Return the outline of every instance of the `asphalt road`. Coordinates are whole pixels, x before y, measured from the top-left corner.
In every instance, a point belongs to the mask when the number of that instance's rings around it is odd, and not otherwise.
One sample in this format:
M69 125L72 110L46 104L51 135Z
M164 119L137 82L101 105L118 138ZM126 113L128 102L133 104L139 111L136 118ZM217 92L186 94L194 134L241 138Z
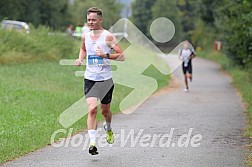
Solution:
M64 143L67 147L64 146L56 148L49 146L4 164L1 166L8 167L84 167L88 166L111 167L170 167L233 167L237 167L244 166L246 151L244 147L246 140L242 136L245 125L245 115L240 97L232 85L231 79L221 71L218 65L209 61L198 58L193 61L194 73L193 80L190 84L190 93L183 93L183 78L181 68L176 69L172 84L167 88L157 93L151 97L133 113L128 115L118 114L114 116L112 125L114 132L117 136L114 146L110 147L104 142L104 131L99 132L101 136L98 139L100 143L99 148L99 156L95 157L91 157L88 153L85 144L85 137L86 131L75 136ZM98 127L101 128L101 123Z

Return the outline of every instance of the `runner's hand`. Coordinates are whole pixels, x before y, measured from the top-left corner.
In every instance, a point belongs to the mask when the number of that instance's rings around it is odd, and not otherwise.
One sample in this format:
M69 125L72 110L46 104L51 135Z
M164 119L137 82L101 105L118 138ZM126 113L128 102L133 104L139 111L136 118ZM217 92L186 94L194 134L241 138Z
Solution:
M103 53L102 49L98 46L97 45L96 54L96 55L104 58L106 55Z
M77 66L81 66L82 65L82 61L80 59L76 59L75 64Z

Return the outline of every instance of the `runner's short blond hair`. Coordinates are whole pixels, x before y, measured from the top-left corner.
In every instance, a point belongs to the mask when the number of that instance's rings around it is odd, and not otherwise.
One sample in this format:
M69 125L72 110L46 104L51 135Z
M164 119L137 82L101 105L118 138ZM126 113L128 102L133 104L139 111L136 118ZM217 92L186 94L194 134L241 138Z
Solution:
M87 10L87 15L89 15L91 13L97 13L98 16L102 17L102 10L96 7L92 7Z

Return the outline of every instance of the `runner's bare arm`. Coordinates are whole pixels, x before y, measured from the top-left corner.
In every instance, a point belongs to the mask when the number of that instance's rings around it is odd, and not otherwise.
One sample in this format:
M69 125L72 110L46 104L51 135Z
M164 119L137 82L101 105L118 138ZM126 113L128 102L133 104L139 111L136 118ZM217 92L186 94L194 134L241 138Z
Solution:
M113 34L109 33L106 38L107 44L108 46L114 50L114 53L110 54L109 55L109 59L120 61L124 61L125 59L124 54L123 56L123 51L120 46L119 46L115 37ZM105 56L107 56L106 54L105 52Z
M196 54L194 50L193 49L191 56L190 54L190 59L192 59L196 57Z
M180 50L179 48L179 55L178 56L179 60L183 61L182 52L181 48Z
M76 59L75 64L76 66L80 66L81 65L83 60L86 56L85 40L85 36L83 35L82 37L82 41L80 50L78 59Z

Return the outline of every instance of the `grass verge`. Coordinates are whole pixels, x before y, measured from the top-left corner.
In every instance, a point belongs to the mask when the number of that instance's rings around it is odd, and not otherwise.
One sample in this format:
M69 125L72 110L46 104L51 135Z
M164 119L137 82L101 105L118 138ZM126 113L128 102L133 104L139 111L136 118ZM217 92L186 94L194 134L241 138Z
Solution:
M75 50L76 40L73 38L68 38L63 33L57 32L52 33L50 29L41 25L39 28L35 29L31 26L32 30L30 34L22 33L20 32L2 29L0 27L0 65L7 64L13 64L26 63L39 62L55 60L60 60L58 59L69 57L69 53L75 53L79 50Z

